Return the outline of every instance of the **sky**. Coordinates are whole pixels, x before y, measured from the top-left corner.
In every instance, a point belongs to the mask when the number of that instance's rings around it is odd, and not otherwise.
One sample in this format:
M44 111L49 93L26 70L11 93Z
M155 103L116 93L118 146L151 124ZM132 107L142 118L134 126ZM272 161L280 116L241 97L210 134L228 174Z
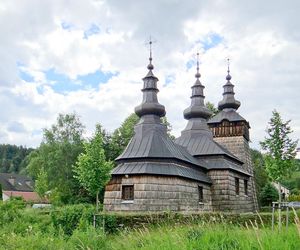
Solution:
M151 36L155 42L153 46L153 55L154 73L159 79L159 102L166 107L167 117L173 128L173 134L178 137L186 124L182 111L190 105L191 86L194 82L196 52L200 53L200 65L201 81L205 88L205 100L217 104L221 99L227 71L227 58L230 58L231 81L235 86L235 98L241 102L238 112L250 122L251 147L259 149L259 143L266 135L266 127L274 109L280 112L284 120L292 119L290 124L293 130L292 139L300 139L300 117L299 113L300 101L300 1L262 0L245 1L233 0L158 0L154 1L138 0L100 0L0 0L0 143L6 143L34 147L40 146L43 136L43 128L48 128L55 123L59 112L64 114L76 112L85 126L85 136L89 136L93 133L96 123L101 123L105 129L111 132L119 126L141 101L142 78L146 75L149 53L149 48L145 45Z

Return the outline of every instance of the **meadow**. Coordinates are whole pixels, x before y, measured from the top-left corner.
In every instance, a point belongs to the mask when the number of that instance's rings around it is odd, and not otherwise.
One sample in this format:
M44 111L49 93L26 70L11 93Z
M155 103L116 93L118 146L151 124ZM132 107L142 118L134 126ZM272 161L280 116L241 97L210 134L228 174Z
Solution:
M6 204L0 204L0 249L58 249L148 249L170 249L174 250L195 249L208 249L212 250L227 249L252 249L283 249L296 250L300 249L300 225L291 220L288 230L284 227L279 233L277 225L272 232L269 222L269 214L262 215L253 220L249 219L252 215L241 217L208 214L202 217L196 217L192 220L190 216L183 217L169 213L165 216L161 217L154 215L147 217L131 216L105 216L105 233L100 220L96 229L92 227L92 215L95 208L90 205L75 205L52 209L40 210L25 208L20 204ZM144 221L137 222L140 217Z

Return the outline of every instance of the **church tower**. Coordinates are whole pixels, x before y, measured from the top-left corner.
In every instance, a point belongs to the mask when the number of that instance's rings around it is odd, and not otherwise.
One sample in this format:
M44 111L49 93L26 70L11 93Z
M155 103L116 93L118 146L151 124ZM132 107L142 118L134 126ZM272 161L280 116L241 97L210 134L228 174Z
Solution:
M241 103L235 99L234 86L231 82L231 78L229 66L229 58L228 61L228 68L227 72L226 81L227 81L223 87L224 91L223 94L223 98L218 105L219 113L217 114L208 121L208 124L213 134L214 140L227 149L245 163L242 166L243 170L248 172L251 176L249 180L249 185L248 196L252 199L253 205L253 210L258 210L257 198L253 173L253 168L249 144L249 131L250 127L249 122L238 113L237 110L240 107Z
M165 116L165 107L158 102L157 94L159 90L157 86L158 79L153 73L154 67L152 63L151 46L150 40L150 55L147 75L143 79L143 98L142 103L135 108L135 113L141 118L134 129L134 135L123 153L115 160L117 165L112 172L112 177L105 190L104 201L104 210L110 211L196 211L211 210L211 190L210 192L211 181L208 175L205 165L200 163L184 148L174 143L169 137L167 133L167 127L161 122L161 117Z
M212 131L209 128L207 122L212 113L205 106L204 85L200 82L199 63L199 57L197 60L197 65L196 80L192 88L191 104L188 108L184 110L184 117L188 122L180 137L176 139L176 143L184 147L200 162L204 162L208 171L208 175L212 181L211 191L212 193L212 205L213 211L247 212L253 211L250 200L248 196L248 183L250 176L249 172L242 167L244 162L236 156L214 140Z

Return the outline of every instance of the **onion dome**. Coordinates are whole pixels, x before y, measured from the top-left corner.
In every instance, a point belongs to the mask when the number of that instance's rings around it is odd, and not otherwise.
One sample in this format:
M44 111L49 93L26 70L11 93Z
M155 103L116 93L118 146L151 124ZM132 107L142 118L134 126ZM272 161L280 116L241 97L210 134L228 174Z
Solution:
M157 94L159 91L157 87L158 78L154 75L152 71L154 67L152 63L152 54L150 50L149 64L147 67L149 71L145 77L143 79L144 83L142 91L143 93L143 99L142 104L141 104L135 108L135 113L140 117L144 116L145 115L155 115L161 117L165 116L166 112L165 107L158 102Z
M184 111L184 118L188 120L192 118L200 118L207 119L212 115L211 111L207 108L205 107L204 100L205 97L203 93L204 88L205 88L201 83L199 79L201 75L199 72L199 53L197 53L197 71L195 75L196 79L196 81L192 87L191 105L186 109Z
M234 85L230 82L231 78L229 66L229 58L228 60L228 67L226 79L227 81L225 85L223 86L224 90L223 95L223 100L218 103L218 106L219 110L228 109L232 109L236 110L240 107L241 103L235 99L234 94L235 96L234 89Z

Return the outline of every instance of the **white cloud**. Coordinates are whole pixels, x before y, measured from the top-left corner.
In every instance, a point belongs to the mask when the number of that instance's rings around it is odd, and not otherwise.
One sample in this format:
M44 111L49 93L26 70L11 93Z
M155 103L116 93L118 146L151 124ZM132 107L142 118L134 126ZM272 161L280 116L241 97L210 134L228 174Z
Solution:
M297 11L300 7L298 1L283 2L279 1L252 1L247 3L240 1L173 1L167 0L155 1L99 1L93 0L83 1L40 1L36 0L20 1L5 0L0 3L0 32L5 35L0 38L0 106L5 108L0 109L0 143L24 144L37 147L41 139L41 128L48 127L55 122L58 113L77 112L86 126L88 135L94 128L95 123L99 122L107 129L111 131L117 127L141 100L142 77L146 74L148 52L143 42L151 35L158 39L154 46L154 57L155 73L159 79L159 101L166 106L167 115L177 136L187 123L183 118L182 112L190 103L191 86L194 82L195 68L186 69L186 64L193 59L196 51L200 51L202 82L205 86L206 99L216 104L221 100L226 71L226 58L230 55L231 62L232 81L235 85L236 98L242 102L239 112L251 123L251 136L254 146L258 147L258 141L264 138L266 125L275 107L282 115L284 119L291 119L295 138L300 138L300 117L298 113L300 85L300 45L299 15ZM76 82L77 76L92 73L99 69L104 72L120 72L104 84L100 84L98 89L86 88L59 94L52 89L52 82L47 79L45 72L52 68L57 72L67 76ZM203 43L212 42L214 34L222 39L209 50L204 50ZM33 77L33 81L29 83L20 79L20 69ZM99 27L100 32L84 38L85 33L93 25ZM17 132L8 131L14 123L23 128ZM63 28L62 24L66 25L70 28Z

